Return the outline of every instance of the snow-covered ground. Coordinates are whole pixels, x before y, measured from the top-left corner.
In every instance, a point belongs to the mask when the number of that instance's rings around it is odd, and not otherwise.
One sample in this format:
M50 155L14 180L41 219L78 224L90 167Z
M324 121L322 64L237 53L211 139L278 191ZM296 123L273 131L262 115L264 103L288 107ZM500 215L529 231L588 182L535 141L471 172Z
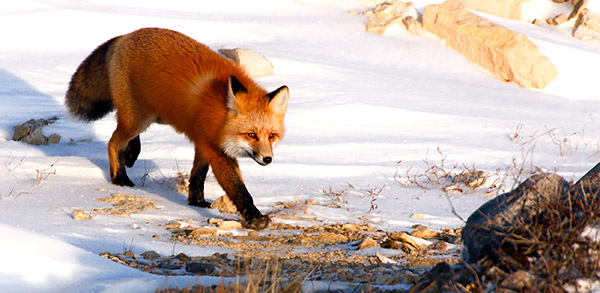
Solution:
M313 205L302 216L315 218L329 223L371 221L378 228L391 231L405 231L415 224L424 224L433 229L462 227L462 221L452 213L452 205L463 218L500 191L512 188L515 168L556 170L568 179L576 179L596 164L600 157L600 48L576 40L557 29L490 17L493 21L527 35L558 68L558 78L542 91L531 90L501 82L437 40L401 32L384 36L365 33L362 16L349 15L347 11L367 9L359 1L310 0L222 1L24 0L1 4L0 11L0 195L0 288L9 291L152 291L166 283L164 278L125 267L97 255L105 251L114 252L155 250L164 256L181 252L194 256L210 255L222 248L178 245L169 242L163 229L146 222L162 223L176 219L193 219L200 224L210 217L228 217L216 211L187 206L185 194L175 192L171 183L179 170L189 171L193 158L193 146L167 126L153 125L143 134L141 158L129 172L136 188L115 187L108 182L106 144L115 126L114 114L89 125L72 120L64 112L63 99L70 77L81 61L98 45L112 37L144 27L162 27L180 31L216 49L227 47L250 48L268 57L275 67L275 75L256 79L269 90L287 84L292 94L286 119L287 135L275 152L274 163L264 168L249 160L241 160L242 173L260 211L271 212L277 203L310 199L323 204L337 199L322 190L345 191L341 210ZM438 188L424 189L408 182L405 175L423 174L428 164L463 170L470 167L495 175L503 187L487 195L484 188L449 197ZM156 200L158 209L122 218L90 212L110 205L95 200L119 191ZM61 119L44 129L46 134L59 133L63 138L60 144L37 147L11 141L13 126L34 118L48 118L57 116ZM211 174L206 185L208 199L212 201L223 194ZM168 284L183 287L200 279L188 277L169 277ZM94 215L87 221L74 221L70 213L79 208ZM419 9L435 1L413 1ZM589 4L591 10L600 12L599 3ZM410 217L422 212L422 219ZM217 282L207 277L201 282Z

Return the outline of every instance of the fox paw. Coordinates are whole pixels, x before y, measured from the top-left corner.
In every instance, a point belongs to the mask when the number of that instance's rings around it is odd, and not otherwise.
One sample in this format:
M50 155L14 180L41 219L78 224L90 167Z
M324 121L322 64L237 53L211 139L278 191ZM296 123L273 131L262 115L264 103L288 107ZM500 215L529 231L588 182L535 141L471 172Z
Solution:
M123 186L133 187L134 185L134 184L126 175L124 176L116 176L116 177L111 179L111 182L116 185Z
M203 208L210 208L212 204L207 201L203 200L204 201L188 201L188 204L192 206L195 206Z
M243 220L242 224L244 228L257 230L261 230L266 228L267 227L271 224L271 220L269 216L263 215L247 220Z

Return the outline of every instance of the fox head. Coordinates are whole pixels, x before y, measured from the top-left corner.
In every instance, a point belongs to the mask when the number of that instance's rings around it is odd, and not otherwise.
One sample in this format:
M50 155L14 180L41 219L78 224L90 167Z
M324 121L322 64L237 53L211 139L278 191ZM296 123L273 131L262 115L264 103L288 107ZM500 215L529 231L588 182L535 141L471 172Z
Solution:
M236 77L230 76L229 80L227 102L228 114L223 131L224 136L221 147L226 154L232 157L251 157L259 164L265 166L273 161L273 147L283 138L285 130L283 123L289 97L288 87L283 86L270 93L266 93L262 90L249 91Z

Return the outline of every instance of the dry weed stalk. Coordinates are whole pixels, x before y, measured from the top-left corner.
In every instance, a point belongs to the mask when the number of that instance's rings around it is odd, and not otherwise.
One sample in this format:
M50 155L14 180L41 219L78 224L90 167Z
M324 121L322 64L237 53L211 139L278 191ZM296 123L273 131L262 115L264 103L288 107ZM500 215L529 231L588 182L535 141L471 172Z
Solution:
M42 183L48 179L52 175L56 175L56 171L55 166L58 162L58 160L51 164L47 168L41 169L35 169L35 176L31 176L29 171L23 167L23 163L26 155L25 155L18 160L19 161L14 162L14 158L10 156L6 159L4 163L4 167L8 173L18 181L23 182L19 175L15 174L17 169L21 169L24 175L28 179L29 183L29 190L22 190L17 193L15 187L11 187L8 193L3 196L9 197L13 195L17 198L25 194L31 194L36 190L42 187ZM0 194L0 198L2 197Z
M423 189L439 188L448 193L462 193L464 188L469 188L474 190L488 183L488 194L498 188L499 179L495 179L491 184L489 180L497 174L489 174L478 169L474 166L468 166L464 164L460 167L458 163L448 167L446 161L447 157L438 146L437 151L440 156L440 162L429 160L427 155L423 161L426 166L424 171L417 170L413 172L413 167L409 166L404 176L400 175L398 168L394 176L394 181L403 186L417 186ZM399 161L396 163L400 164L403 162Z

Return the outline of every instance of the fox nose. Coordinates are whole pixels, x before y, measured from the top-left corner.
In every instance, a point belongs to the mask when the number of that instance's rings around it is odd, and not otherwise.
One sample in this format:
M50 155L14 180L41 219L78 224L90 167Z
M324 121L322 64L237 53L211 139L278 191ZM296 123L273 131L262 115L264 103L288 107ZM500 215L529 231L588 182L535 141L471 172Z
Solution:
M272 161L272 157L264 157L263 160L264 163L267 164L271 163Z

